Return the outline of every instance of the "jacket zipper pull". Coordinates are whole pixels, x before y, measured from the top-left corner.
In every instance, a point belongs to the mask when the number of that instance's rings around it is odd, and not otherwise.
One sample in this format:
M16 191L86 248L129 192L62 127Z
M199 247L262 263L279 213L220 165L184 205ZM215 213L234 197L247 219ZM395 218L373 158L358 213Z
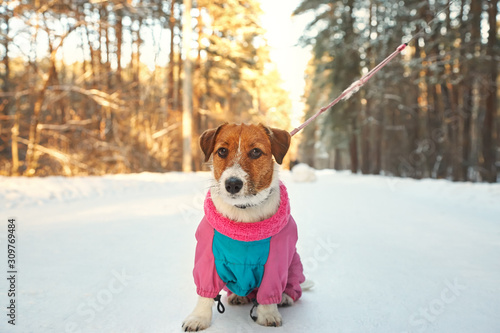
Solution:
M254 323L257 319L257 316L252 314L252 313L254 309L255 308L259 305L256 299L254 298L252 299L253 305L250 311L250 317L253 319Z
M214 298L214 301L218 302L217 303L217 309L219 313L223 314L225 312L225 308L222 302L221 301L221 296L220 294L218 295Z

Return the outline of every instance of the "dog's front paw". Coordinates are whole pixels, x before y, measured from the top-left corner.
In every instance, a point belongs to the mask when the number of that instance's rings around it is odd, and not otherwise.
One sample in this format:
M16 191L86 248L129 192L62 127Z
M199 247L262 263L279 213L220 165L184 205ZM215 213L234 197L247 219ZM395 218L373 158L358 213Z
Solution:
M228 302L233 305L237 305L248 304L250 301L248 297L244 296L239 296L233 293L228 298Z
M203 330L209 327L211 319L210 318L202 317L203 316L189 315L185 320L182 325L182 329L186 332L193 332Z
M279 312L276 304L271 304L267 305L265 304L257 306L257 317L256 322L261 325L265 326L269 326L278 327L282 325L282 318Z

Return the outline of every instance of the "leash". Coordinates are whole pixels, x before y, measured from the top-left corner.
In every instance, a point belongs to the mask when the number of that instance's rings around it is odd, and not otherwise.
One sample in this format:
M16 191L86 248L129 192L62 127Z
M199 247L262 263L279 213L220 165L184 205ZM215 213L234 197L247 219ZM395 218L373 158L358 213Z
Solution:
M332 107L340 101L349 99L354 94L371 78L380 70L404 50L409 44L412 41L418 37L424 35L424 30L428 27L437 19L439 15L451 6L456 0L452 0L442 9L436 14L435 14L433 19L426 23L426 26L421 28L416 34L412 35L409 41L398 46L396 50L388 56L370 71L358 80L354 82L335 99L326 106L322 107L318 112L309 118L303 123L301 125L290 132L290 136L297 134L301 130L308 125L324 112Z
M336 104L341 100L346 100L359 90L372 76L398 55L401 51L405 49L408 43L404 43L399 46L395 51L380 63L364 76L358 80L353 83L346 89L335 99L331 103L326 106L322 107L316 114L312 116L308 119L302 124L298 127L291 131L290 134L292 136L308 125L314 120L321 114Z

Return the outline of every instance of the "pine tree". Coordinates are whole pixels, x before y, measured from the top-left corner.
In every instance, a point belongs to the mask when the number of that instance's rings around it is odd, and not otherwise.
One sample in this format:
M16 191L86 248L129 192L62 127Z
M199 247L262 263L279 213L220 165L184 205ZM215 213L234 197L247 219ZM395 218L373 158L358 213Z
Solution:
M498 158L496 154L499 144L495 137L495 124L499 120L496 83L498 76L497 62L497 2L461 0L461 4L447 0L431 2L424 0L408 0L401 2L366 0L320 1L303 1L295 11L296 15L313 9L316 15L308 30L315 27L315 33L307 32L302 39L303 43L314 46L308 88L305 92L307 112L319 109L316 97L320 89L332 99L356 79L354 73L360 74L374 67L402 42L422 31L398 59L390 63L351 99L338 105L320 121L324 125L318 137L309 132L308 143L315 138L334 147L328 150L330 157L336 156L329 166L346 168L335 160L349 151L351 171L356 172L359 160L362 173L380 173L414 178L431 177L458 180L481 180L496 181ZM490 31L486 40L484 32L487 23ZM343 140L331 140L341 135Z

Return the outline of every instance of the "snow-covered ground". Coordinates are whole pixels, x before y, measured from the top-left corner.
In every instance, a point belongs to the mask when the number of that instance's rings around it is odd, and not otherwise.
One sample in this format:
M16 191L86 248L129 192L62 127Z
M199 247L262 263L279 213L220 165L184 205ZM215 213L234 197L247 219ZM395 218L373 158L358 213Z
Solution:
M289 172L283 172L282 177L289 190L293 214L299 227L298 249L303 261L307 277L317 284L293 306L280 309L284 322L282 328L263 328L254 323L249 316L250 306L229 306L225 297L226 313L221 315L215 311L210 332L500 332L500 185L476 184L429 180L417 181L321 171L315 183L294 183ZM202 203L208 183L208 173L186 174L179 173L145 174L76 178L0 178L0 271L0 332L180 332L182 320L191 312L196 300L192 271L195 245L194 232L203 214ZM7 323L8 290L7 271L7 220L15 217L17 225L17 262L16 327Z

